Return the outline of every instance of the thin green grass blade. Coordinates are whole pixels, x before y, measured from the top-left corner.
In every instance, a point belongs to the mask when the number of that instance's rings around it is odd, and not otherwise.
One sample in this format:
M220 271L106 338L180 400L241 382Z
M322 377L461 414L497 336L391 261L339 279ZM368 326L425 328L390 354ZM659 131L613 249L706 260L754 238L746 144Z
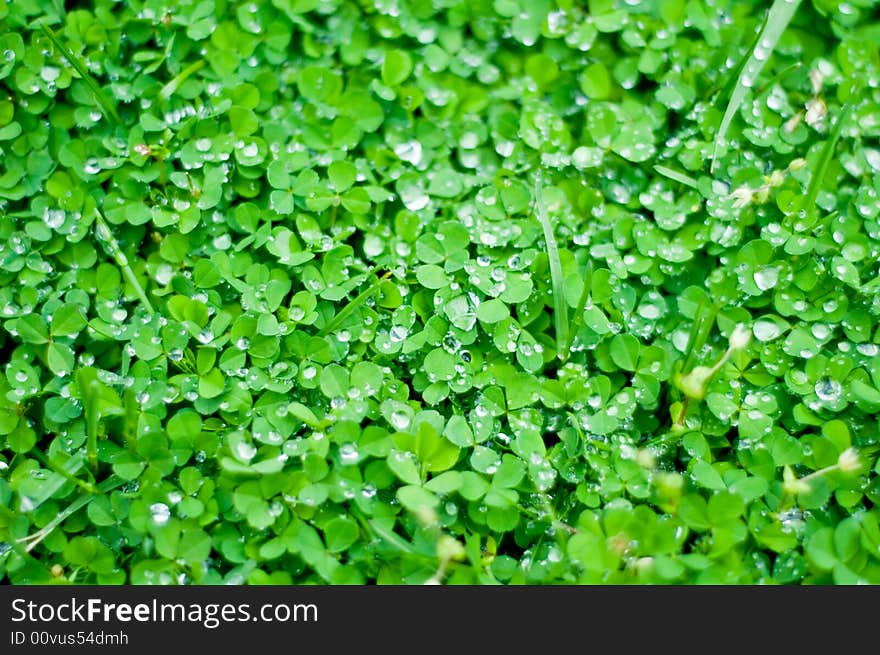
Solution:
M790 74L803 67L803 63L799 61L795 62L778 73L765 84L761 87L765 89L772 89L776 84L780 82Z
M682 362L681 371L687 371L692 367L694 350L704 318L704 311L705 305L701 304L698 308L691 326L684 358Z
M733 117L740 107L748 90L754 83L797 9L802 0L775 0L768 13L758 39L738 77L715 138L710 168L710 172L714 172L718 155Z
M126 256L122 251L112 231L101 213L96 206L95 211L95 232L105 249L114 259L125 277L133 287L137 296L149 315L154 314L154 310L144 290L129 264Z
M98 485L95 492L83 492L66 508L58 513L53 519L37 532L17 540L20 543L25 545L25 551L29 552L41 542L70 516L88 504L98 494L104 494L124 484L124 480L115 475L111 476Z
M542 228L546 244L551 276L551 282L553 298L554 320L558 357L564 360L566 347L569 341L569 323L568 308L564 294L564 280L558 248L553 229L542 200L542 177L539 170L536 181L535 201L537 216Z
M101 88L89 73L85 67L71 51L63 44L49 27L42 22L40 25L43 31L68 62L77 72L85 83L90 89L97 102L105 116L117 126L121 125L122 120L115 108Z
M654 170L664 176L694 189L698 189L698 183L696 179L677 170L659 164L654 166Z
M376 280L367 288L346 305L327 325L318 332L318 336L323 337L335 330L343 321L361 305L377 290L382 283L390 277L391 273L387 272Z
M758 42L760 32L756 32L753 40L748 49L741 58L734 70L728 76L726 81L720 91L718 96L719 100L730 97L743 70L751 54ZM710 96L714 95L715 91L714 89Z
M100 418L100 412L98 404L98 383L93 370L88 368L78 370L76 376L84 412L86 432L86 451L90 467L93 471L97 470L97 449Z
M391 530L387 528L379 521L374 519L369 519L366 523L378 537L396 549L409 555L420 555L413 546Z
M68 480L68 476L73 476L81 470L83 466L83 457L79 454L75 454L60 466L64 472L57 470L45 463L45 468L52 468L54 472L47 477L37 493L29 497L33 511L51 498ZM40 459L37 455L37 448L28 454Z
M693 368L696 355L708 341L710 335L717 310L714 306L705 303L701 303L698 308L689 335L688 342L681 370L684 372L689 371Z
M835 125L829 137L826 141L821 151L815 168L808 184L805 202L805 208L812 223L816 221L818 208L816 203L820 189L842 131L843 126L851 109L851 100L842 106Z
M38 449L34 449L28 454L38 460L43 467L50 470L66 479L68 482L72 482L86 491L91 492L95 491L94 485L75 476L74 473L82 467L82 457L80 453L69 457L67 461L62 464L57 463L48 457ZM71 471L64 467L71 466L71 460L75 460L72 465L75 470Z
M164 99L170 98L184 81L190 76L202 68L206 64L205 60L198 60L186 68L168 83L162 87L159 95Z
M591 295L592 285L592 277L593 265L591 260L588 260L583 277L584 284L571 324L568 339L565 346L563 362L567 360L570 355L571 348L578 329L583 321L583 314L587 301Z

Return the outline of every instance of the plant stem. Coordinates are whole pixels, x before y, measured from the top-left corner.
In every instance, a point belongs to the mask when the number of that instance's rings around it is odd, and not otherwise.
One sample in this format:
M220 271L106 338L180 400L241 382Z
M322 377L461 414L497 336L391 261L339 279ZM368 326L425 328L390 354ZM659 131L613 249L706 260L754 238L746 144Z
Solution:
M837 470L840 468L838 464L833 464L818 470L817 470L798 479L801 482L805 482L818 477Z
M677 426L684 426L684 424L690 398L686 395L682 403L682 408L677 421Z

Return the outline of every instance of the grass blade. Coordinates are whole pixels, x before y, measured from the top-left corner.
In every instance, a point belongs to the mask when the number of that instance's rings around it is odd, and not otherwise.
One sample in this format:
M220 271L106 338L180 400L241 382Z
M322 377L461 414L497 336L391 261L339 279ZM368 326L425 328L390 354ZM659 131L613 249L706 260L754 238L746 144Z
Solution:
M563 362L567 361L578 329L583 321L583 315L587 302L591 295L592 285L592 277L593 265L591 260L588 260L583 279L584 284L571 324L568 338L565 347L562 359Z
M733 118L745 98L747 91L754 83L797 9L801 0L775 0L768 13L757 41L750 54L738 77L714 141L713 153L711 159L710 172L714 171L720 149Z
M70 516L88 504L99 493L103 494L123 485L126 481L112 474L111 476L98 485L95 492L82 492L68 507L61 511L48 523L37 532L17 540L17 543L24 544L26 553L31 551Z
M82 467L82 458L80 454L72 455L67 461L62 464L57 463L48 457L38 449L34 449L28 454L38 460L43 467L52 471L56 474L61 476L69 482L72 482L86 491L92 493L95 491L94 485L75 476L74 473ZM74 471L68 471L66 467L70 465L73 467Z
M122 251L118 243L108 225L99 210L95 207L95 218L96 234L109 253L114 259L125 277L133 287L137 296L149 315L153 314L154 310L148 298L144 289L141 285L130 266L126 256Z
M542 228L546 244L551 276L551 280L553 299L554 319L558 357L564 360L569 337L569 323L568 308L564 294L564 280L559 252L553 229L542 200L542 177L539 170L536 181L535 201L537 216Z
M113 105L108 99L101 88L85 67L73 53L63 44L49 27L43 23L40 23L42 30L68 62L77 72L81 78L90 89L97 102L105 116L114 123L118 127L122 122L121 118Z
M396 549L404 553L411 555L420 555L411 544L394 532L386 527L379 521L375 519L371 519L366 521L371 530L381 539Z
M33 449L28 456L34 456L45 468L53 470L53 474L47 477L37 493L29 497L32 511L38 508L52 497L67 481L81 470L83 466L83 457L79 454L73 455L61 465L56 467L49 464L48 459L40 453L38 449Z
M95 370L91 368L82 368L77 371L76 380L84 413L86 433L86 452L91 471L96 472L98 467L98 441L101 416L99 402L100 384Z
M817 197L838 141L842 131L842 127L851 109L851 100L843 105L838 116L836 123L829 137L825 142L814 170L808 184L805 203L805 208L812 222L815 222L817 210Z
M323 328L318 332L318 336L323 337L335 330L345 319L367 300L367 298L377 290L381 284L391 276L391 272L387 272L379 277L367 288L352 300Z
M698 183L696 179L681 172L659 164L654 166L654 170L664 176L694 189L698 191Z
M162 87L159 95L164 99L169 99L183 82L191 75L201 69L205 64L205 60L198 60L186 68L168 83Z
M704 302L699 305L694 317L689 336L682 368L683 372L689 371L693 368L695 359L697 354L708 341L714 322L715 316L718 310L713 306Z

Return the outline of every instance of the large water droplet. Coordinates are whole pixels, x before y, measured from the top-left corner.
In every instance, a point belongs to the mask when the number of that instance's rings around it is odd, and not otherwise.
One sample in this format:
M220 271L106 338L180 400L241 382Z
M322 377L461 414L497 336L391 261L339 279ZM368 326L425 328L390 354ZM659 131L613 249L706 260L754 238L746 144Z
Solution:
M407 338L408 334L408 329L401 325L395 325L390 329L389 333L389 337L390 341L397 343L402 341Z
M410 418L407 413L400 411L395 411L391 413L390 422L395 429L402 431L408 428L410 424Z
M155 503L150 506L151 517L154 524L160 526L167 523L170 517L170 510L166 504L162 503Z
M397 145L394 149L395 154L402 160L410 163L416 165L421 161L423 149L420 142L413 140Z
M360 460L360 456L356 445L349 443L341 446L339 450L340 458L343 465L351 465L355 464Z
M838 382L830 378L822 378L815 383L814 390L818 398L824 402L834 402L840 399L842 392L842 385Z
M870 343L861 343L856 346L856 350L862 355L870 357L877 355L880 350L876 344Z
M774 288L778 281L779 269L775 267L767 267L753 273L753 277L756 285L760 290L765 291Z
M243 461L248 461L253 458L256 453L256 448L251 444L244 442L239 442L235 448L236 454L239 459Z
M776 322L768 320L759 320L754 324L753 331L756 339L763 342L767 342L779 337L781 333L781 328Z

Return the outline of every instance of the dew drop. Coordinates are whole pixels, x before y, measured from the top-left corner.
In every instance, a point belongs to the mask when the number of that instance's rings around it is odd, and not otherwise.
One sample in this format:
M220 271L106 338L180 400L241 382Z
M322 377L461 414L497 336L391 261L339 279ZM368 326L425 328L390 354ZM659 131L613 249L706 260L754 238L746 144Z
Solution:
M766 291L775 287L778 281L779 269L775 267L767 267L753 273L753 277L756 285L761 291Z
M154 524L158 526L161 526L167 523L170 517L170 509L165 503L155 503L150 506L151 517Z
M402 431L408 428L410 424L410 418L407 413L400 411L393 411L390 416L390 421L393 427L399 431Z
M840 399L842 392L842 385L835 380L826 377L819 380L815 383L814 390L817 397L824 402L834 402Z

